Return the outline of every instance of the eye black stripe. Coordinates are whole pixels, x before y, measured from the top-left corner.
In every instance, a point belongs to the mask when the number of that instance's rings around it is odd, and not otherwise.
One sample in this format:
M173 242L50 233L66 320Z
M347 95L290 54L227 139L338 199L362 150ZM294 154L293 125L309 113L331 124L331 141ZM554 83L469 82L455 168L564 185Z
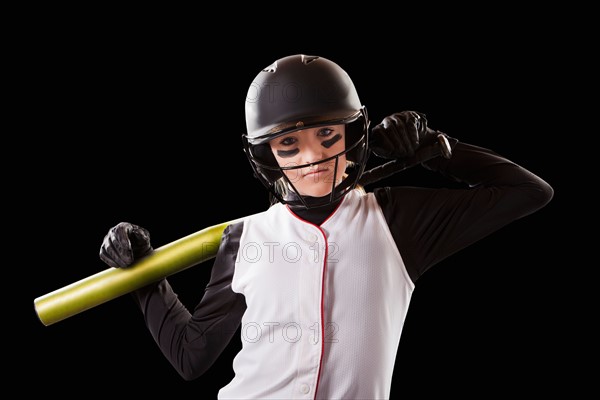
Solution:
M328 148L332 147L335 143L336 143L342 138L341 134L337 133L333 138L326 140L321 143L323 147Z
M296 149L290 150L277 150L277 154L279 157L286 158L292 157L299 153L299 149L297 147Z

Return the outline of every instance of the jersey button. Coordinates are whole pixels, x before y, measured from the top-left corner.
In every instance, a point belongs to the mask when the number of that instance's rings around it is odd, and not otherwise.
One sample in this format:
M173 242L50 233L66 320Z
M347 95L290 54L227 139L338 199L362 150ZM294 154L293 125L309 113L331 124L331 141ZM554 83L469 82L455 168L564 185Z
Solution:
M310 389L308 385L306 384L302 384L300 387L300 389L301 393L306 394L310 391Z

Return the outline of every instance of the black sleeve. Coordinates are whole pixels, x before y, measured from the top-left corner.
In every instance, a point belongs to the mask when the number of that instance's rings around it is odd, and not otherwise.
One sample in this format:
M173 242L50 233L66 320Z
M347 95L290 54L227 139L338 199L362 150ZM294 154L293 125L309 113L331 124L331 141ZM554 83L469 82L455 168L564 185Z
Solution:
M553 189L549 184L531 172L488 149L460 142L455 145L452 158L448 160L439 157L422 164L425 168L438 172L450 179L465 184L457 188L389 187L375 189L374 193L380 205L413 283L428 269L450 255L464 248L513 221L532 213L546 205L553 198Z
M181 302L166 279L133 292L133 296L143 313L145 322L154 339L167 359L185 380L191 380L200 376L212 365L229 343L240 324L246 305L243 295L233 292L231 286L240 236L243 228L243 222L227 226L224 231L212 269L210 281L205 289L204 295L192 314L188 310Z

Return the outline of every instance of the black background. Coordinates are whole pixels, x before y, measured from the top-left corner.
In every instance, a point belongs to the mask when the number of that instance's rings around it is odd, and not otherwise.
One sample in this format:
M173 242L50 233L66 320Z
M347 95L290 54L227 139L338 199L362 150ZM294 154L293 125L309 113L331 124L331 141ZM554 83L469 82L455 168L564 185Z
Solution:
M542 177L556 189L553 201L541 211L517 221L437 265L417 283L398 351L392 389L392 398L410 390L426 395L442 392L446 395L535 394L562 389L571 351L565 346L560 327L570 323L564 296L569 276L557 255L565 245L561 210L565 203L561 164L557 159L557 109L566 111L561 72L554 64L558 45L567 57L569 46L562 44L561 30L530 30L526 19L516 19L490 27L485 19L464 34L438 32L428 41L418 33L408 36L392 30L367 36L346 32L313 40L292 41L272 30L250 29L230 36L186 22L167 25L104 21L88 25L88 20L55 25L29 40L22 95L30 112L24 124L36 127L37 135L28 158L27 211L22 227L29 246L22 254L27 261L25 310L27 337L18 369L29 379L22 390L39 390L48 395L75 397L83 387L87 394L149 396L163 390L175 396L216 397L216 392L232 378L231 361L240 345L236 340L207 374L190 383L181 379L156 347L131 299L126 295L50 326L41 325L32 306L34 299L106 268L97 255L106 230L120 221L132 221L149 229L155 248L204 228L266 209L267 192L253 177L239 140L245 129L244 99L255 74L279 57L300 53L324 56L338 63L350 74L374 124L393 111L416 110L427 114L429 125L463 141L493 149ZM206 262L169 278L181 298L191 308L200 300L212 266ZM444 185L436 176L417 167L380 183L396 185ZM507 26L520 31L520 35L506 35Z

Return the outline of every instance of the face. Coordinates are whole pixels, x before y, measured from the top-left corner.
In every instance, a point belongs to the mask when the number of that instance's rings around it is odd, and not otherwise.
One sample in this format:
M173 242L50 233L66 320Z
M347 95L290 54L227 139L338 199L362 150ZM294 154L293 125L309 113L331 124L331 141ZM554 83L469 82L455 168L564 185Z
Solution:
M277 138L269 142L273 153L280 167L294 167L314 163L336 155L345 150L345 125L341 124L300 130ZM339 157L337 172L335 166L335 158L324 163L291 170L284 170L284 172L301 195L317 197L328 195L331 191L333 181L337 185L342 181L346 166L346 158L345 154Z

